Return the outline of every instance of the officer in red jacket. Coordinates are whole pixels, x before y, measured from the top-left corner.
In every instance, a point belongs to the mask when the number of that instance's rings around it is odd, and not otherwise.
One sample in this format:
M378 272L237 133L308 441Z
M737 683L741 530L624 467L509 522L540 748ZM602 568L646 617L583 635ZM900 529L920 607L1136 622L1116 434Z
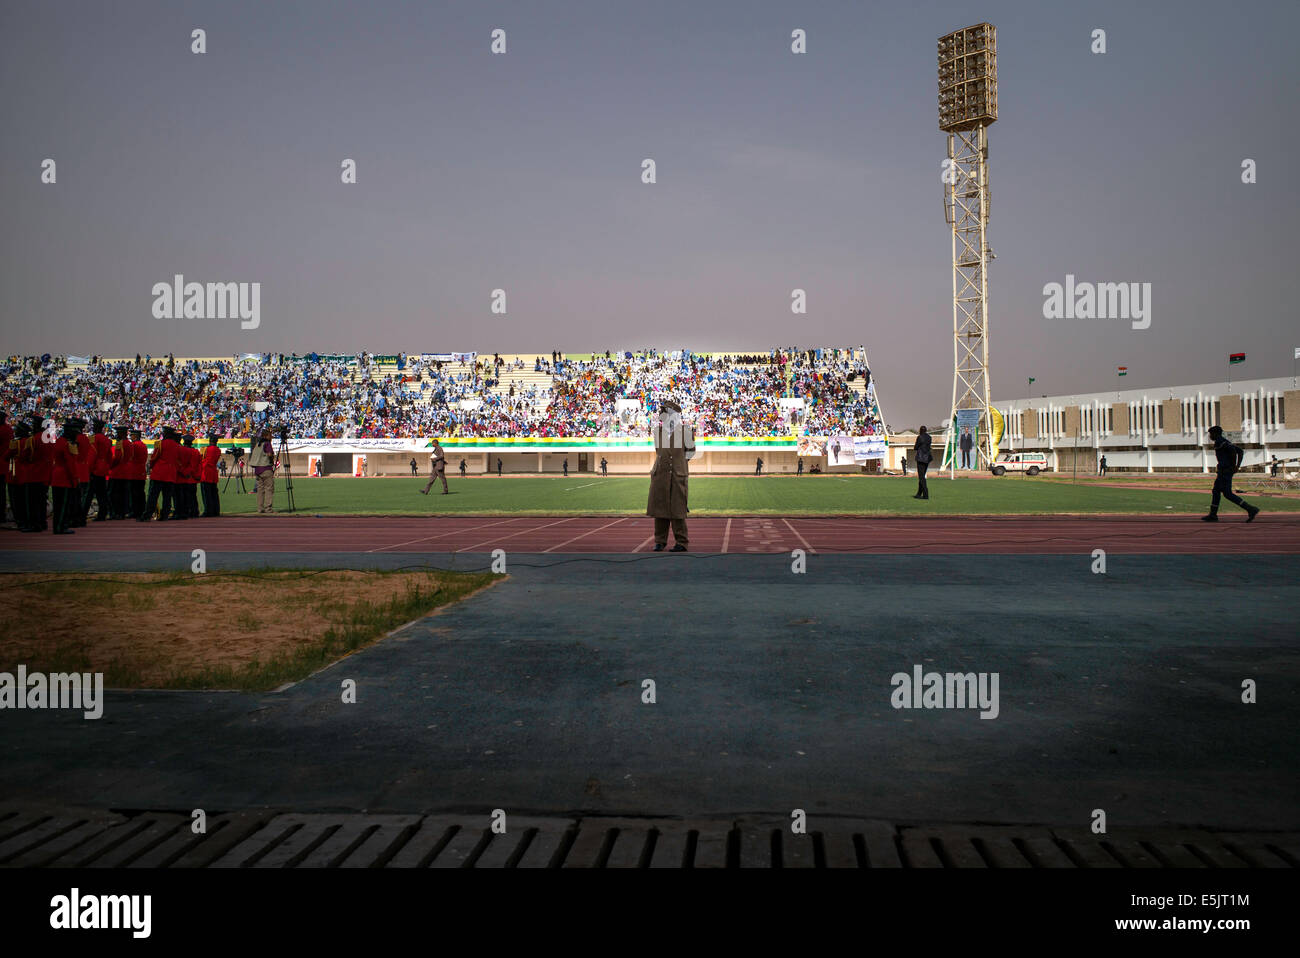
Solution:
M197 516L197 486L200 468L200 457L198 451L193 448L194 435L186 433L182 438L175 496L174 518L186 519Z
M53 500L52 530L54 534L73 534L71 527L78 521L80 514L80 502L78 498L79 472L82 461L86 459L83 450L90 442L81 433L85 421L75 417L66 420L62 434L52 446L50 478Z
M88 512L90 498L94 498L98 507L96 521L107 521L110 515L110 505L108 491L108 475L112 465L113 443L104 433L106 423L101 419L96 418L92 422L93 437L89 437L93 445L93 459L91 463L88 495L83 507L83 516Z
M85 527L90 498L90 478L96 452L92 437L85 434L86 420L78 418L65 421L65 428L67 423L73 423L77 431L77 440L75 444L77 448L77 495L71 506L73 519L71 525L75 527Z
M51 471L51 460L54 440L46 441L46 421L43 414L33 413L30 417L32 434L26 447L20 451L20 459L26 466L26 481L24 485L27 505L28 527L22 531L33 533L46 531L47 526L47 501Z
M220 504L217 486L218 480L218 464L222 454L218 444L218 437L214 432L208 435L208 444L203 453L200 479L203 502L203 517L220 517Z
M0 523L4 523L6 519L6 500L7 500L10 453L14 434L13 428L7 425L7 414L0 410L0 463L3 467L4 482L0 482ZM17 519L17 512L14 517Z
M157 443L149 459L150 475L148 498L144 512L138 521L149 521L158 507L161 497L161 510L158 515L159 521L166 521L173 513L173 505L180 462L180 444L176 441L178 433L171 427L163 427L161 440Z
M9 498L12 505L16 527L21 532L28 526L25 486L26 478L26 465L19 460L19 453L30 438L30 426L21 420L14 428L14 434L5 451L7 455L5 484L8 488Z
M128 426L115 426L116 440L112 449L107 476L109 515L111 519L123 519L127 517L129 496L128 475L134 450L127 437Z
M131 429L130 434L132 451L131 462L127 475L129 501L128 516L138 519L144 518L146 501L145 488L149 452L141 437L141 429Z

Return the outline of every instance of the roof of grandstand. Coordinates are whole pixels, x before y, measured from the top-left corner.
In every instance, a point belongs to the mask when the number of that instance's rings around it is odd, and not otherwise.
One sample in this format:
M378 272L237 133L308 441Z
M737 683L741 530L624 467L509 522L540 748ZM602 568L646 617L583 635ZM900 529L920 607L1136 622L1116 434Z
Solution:
M883 433L884 428L864 348L827 347L748 353L703 353L649 350L575 354L400 353L396 354L248 354L226 358L128 357L11 357L0 369L0 408L12 416L40 413L58 419L73 415L154 431L167 424L200 434L247 435L255 425L269 421L286 427L293 438L381 438L403 436L590 437L648 436L649 414L666 398L678 402L701 436L742 437Z

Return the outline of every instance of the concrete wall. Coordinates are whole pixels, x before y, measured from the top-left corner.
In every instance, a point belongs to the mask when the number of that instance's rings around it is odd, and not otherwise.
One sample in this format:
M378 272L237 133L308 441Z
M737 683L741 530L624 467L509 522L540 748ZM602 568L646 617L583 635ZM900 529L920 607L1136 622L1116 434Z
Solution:
M1162 421L1160 432L1166 434L1177 434L1182 432L1182 421L1181 402L1176 399L1167 399L1160 403Z

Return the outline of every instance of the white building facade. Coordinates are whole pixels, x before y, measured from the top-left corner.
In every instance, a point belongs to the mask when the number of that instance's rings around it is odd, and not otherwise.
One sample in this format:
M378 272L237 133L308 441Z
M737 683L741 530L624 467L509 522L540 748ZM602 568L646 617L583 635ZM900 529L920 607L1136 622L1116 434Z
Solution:
M1216 424L1246 452L1242 468L1260 468L1274 456L1283 461L1300 459L1300 392L1293 377L1274 378L997 401L992 404L1004 416L1006 431L1001 450L1047 451L1056 471L1095 471L1104 454L1109 470L1153 472L1214 471L1215 457L1207 429Z

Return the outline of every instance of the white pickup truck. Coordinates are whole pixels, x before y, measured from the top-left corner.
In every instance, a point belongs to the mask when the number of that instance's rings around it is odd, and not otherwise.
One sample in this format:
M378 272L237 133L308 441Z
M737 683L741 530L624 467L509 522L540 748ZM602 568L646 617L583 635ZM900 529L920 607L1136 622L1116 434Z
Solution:
M994 476L1003 476L1008 472L1019 472L1031 476L1035 476L1049 468L1048 454L1039 452L1001 452L990 469Z

